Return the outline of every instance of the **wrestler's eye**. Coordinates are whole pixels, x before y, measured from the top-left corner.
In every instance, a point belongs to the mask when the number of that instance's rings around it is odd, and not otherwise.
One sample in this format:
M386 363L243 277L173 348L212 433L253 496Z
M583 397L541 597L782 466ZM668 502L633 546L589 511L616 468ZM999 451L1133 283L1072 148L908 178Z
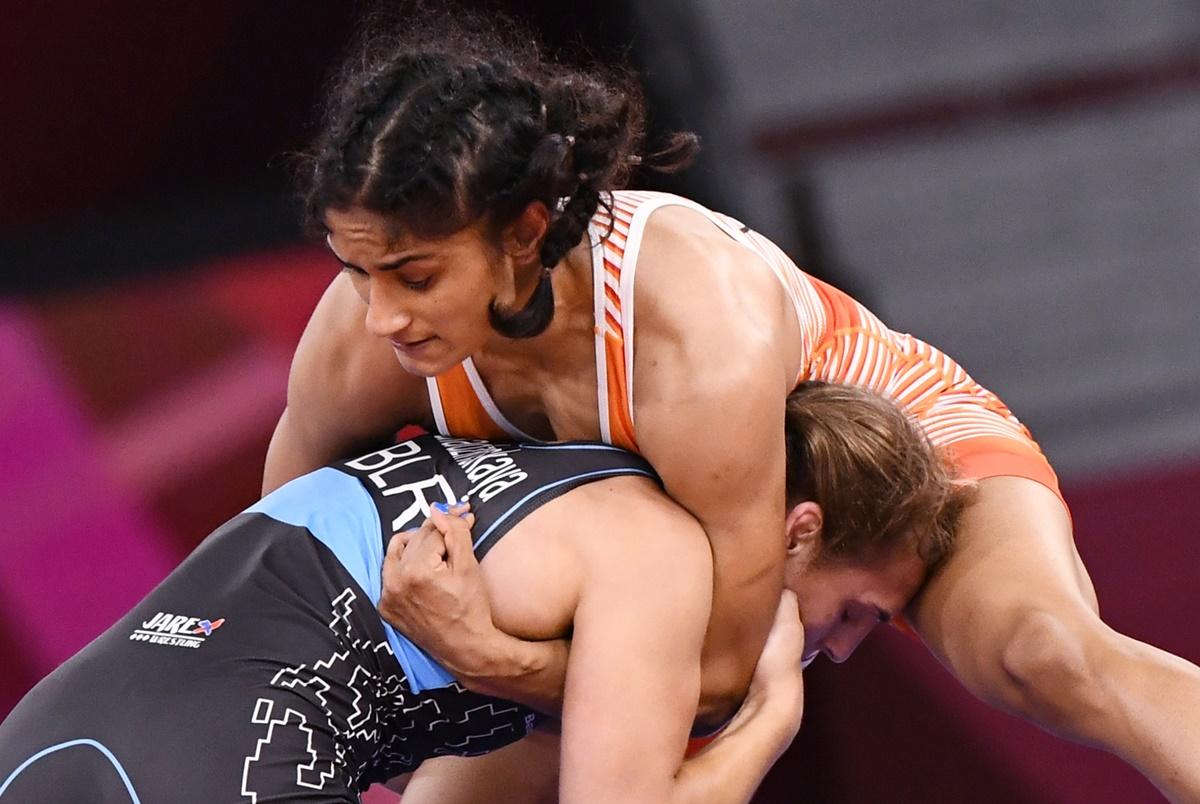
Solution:
M368 276L367 272L357 267L343 264L341 267L342 272L347 273L356 278Z
M842 609L840 619L840 621L844 623L849 622L851 618L850 613L848 607Z
M417 291L427 289L432 281L432 277L428 277L418 280L402 280L402 284L408 289Z

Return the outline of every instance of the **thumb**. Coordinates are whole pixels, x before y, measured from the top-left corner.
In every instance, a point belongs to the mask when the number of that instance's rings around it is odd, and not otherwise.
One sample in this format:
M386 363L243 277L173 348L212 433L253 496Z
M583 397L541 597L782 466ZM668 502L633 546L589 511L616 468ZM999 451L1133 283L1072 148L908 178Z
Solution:
M794 591L788 588L784 588L782 592L778 612L782 616L795 617L799 618L799 610L798 599Z

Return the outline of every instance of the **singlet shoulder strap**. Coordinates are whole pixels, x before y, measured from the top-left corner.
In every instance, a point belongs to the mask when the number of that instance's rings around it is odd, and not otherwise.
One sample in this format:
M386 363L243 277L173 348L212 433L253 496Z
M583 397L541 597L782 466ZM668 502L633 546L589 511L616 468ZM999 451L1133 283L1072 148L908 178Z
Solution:
M773 243L733 218L708 209L688 199L662 192L619 191L611 193L611 213L602 206L589 231L592 244L599 419L603 441L636 451L638 447L634 426L634 282L641 243L649 216L664 206L684 206L706 217L723 232L762 260L781 283L799 321L805 354L810 354L827 326L827 308L811 280Z
M633 419L633 360L635 313L633 292L638 256L647 218L654 210L663 206L680 203L691 205L686 199L664 193L641 191L614 191L610 195L611 208L602 205L588 230L593 246L593 286L594 290L597 390L601 436L604 441L633 451L638 451Z
M526 441L537 441L509 421L498 408L488 392L472 360L469 356L460 364L437 376L426 380L431 411L439 433L448 436L494 439L516 439Z
M602 205L588 229L592 250L595 352L600 435L604 442L637 451L632 419L632 384L634 311L632 288L636 260L637 240L630 242L633 220L644 199L633 193L614 193L610 195L611 208Z

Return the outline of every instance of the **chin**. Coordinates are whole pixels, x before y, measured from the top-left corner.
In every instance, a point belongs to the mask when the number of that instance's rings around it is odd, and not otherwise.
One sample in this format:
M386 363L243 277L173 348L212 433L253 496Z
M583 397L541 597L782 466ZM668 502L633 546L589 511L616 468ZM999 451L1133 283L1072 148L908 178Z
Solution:
M415 360L397 355L397 362L405 372L411 375L427 378L435 377L449 369L452 366L446 365L442 365L441 361Z
M398 363L405 372L415 376L430 378L440 375L462 362L464 356L438 350L438 354L422 355L404 354L398 351L394 352Z

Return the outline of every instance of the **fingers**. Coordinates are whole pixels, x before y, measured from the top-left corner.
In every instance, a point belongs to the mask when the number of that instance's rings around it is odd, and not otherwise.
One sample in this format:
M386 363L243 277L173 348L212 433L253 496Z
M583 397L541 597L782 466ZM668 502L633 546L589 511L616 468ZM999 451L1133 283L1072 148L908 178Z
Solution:
M777 614L777 621L783 621L790 630L803 649L805 638L805 628L799 606L798 598L792 590L785 588L781 596L780 604Z
M776 617L776 622L794 623L796 627L801 628L801 634L803 634L803 623L800 614L798 600L797 596L791 589L785 588L782 593Z
M468 503L461 502L451 506L441 503L435 503L431 506L429 516L418 529L396 533L389 541L384 561L399 562L403 560L406 565L413 566L435 567L444 562L454 566L468 566L474 559L471 532L475 519L474 514L470 512Z
M448 562L453 570L468 567L475 561L471 531L475 521L474 514L470 512L468 503L460 502L451 507L435 504L431 510L430 519L441 532Z
M775 619L760 658L764 671L773 672L772 668L779 667L786 673L793 672L793 665L798 665L802 662L805 648L805 636L797 599L794 593L785 588L781 595Z
M410 532L411 536L404 550L404 565L435 568L444 562L446 557L446 549L443 534L445 527L445 515L434 512L424 522L418 530Z
M798 599L795 593L790 589L785 587L782 592L778 611L780 616L791 615L799 616Z
M405 549L416 531L396 532L389 541L386 552L385 560L399 561L402 557Z
M470 529L474 523L474 514L467 513L464 517L453 517L450 528L444 535L448 561L453 569L458 570L467 567L476 562L473 547L473 537Z
M457 502L451 503L447 503L435 502L430 505L430 514L431 518L435 512L463 519L469 519L473 524L474 516L470 511L470 504L465 496Z

